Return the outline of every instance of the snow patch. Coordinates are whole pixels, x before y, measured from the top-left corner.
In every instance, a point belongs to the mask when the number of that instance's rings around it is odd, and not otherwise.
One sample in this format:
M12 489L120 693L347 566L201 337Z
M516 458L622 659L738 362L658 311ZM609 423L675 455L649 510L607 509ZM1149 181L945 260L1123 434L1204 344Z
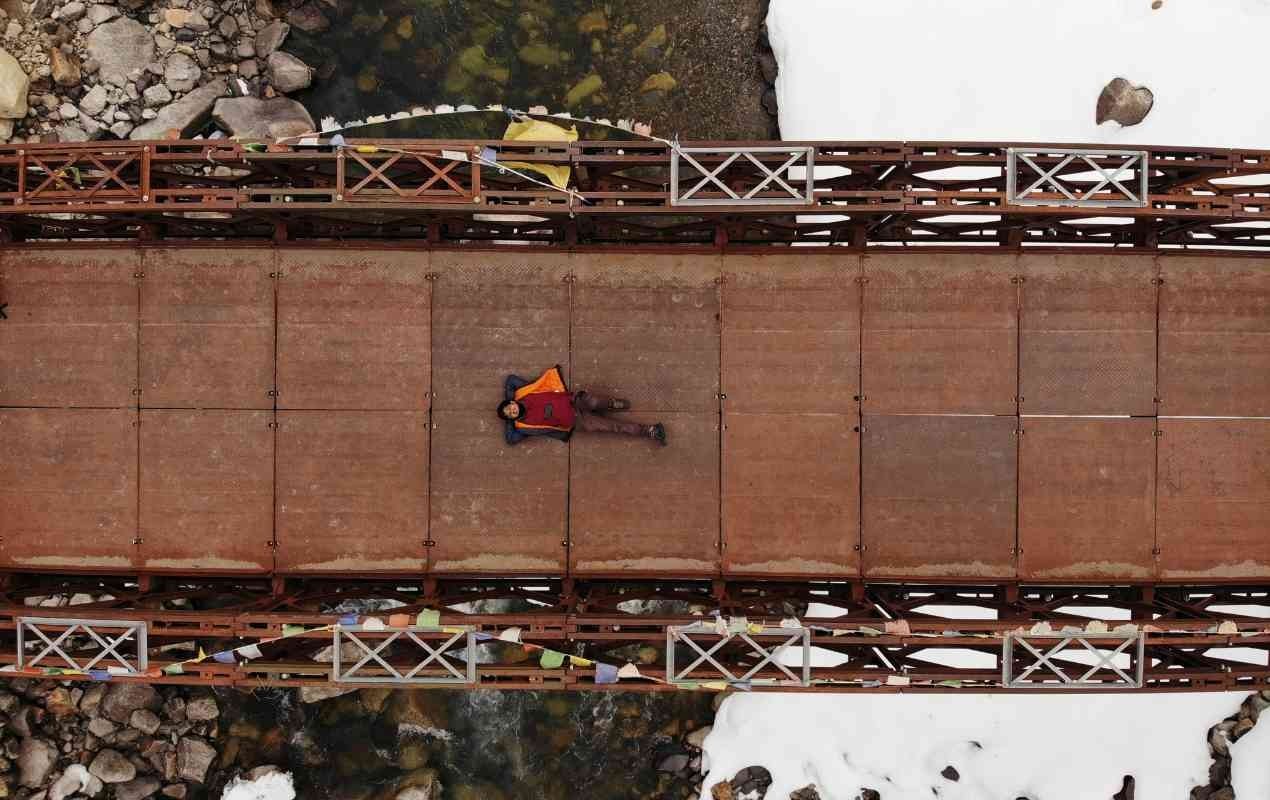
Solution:
M1138 798L1186 797L1193 786L1207 784L1210 758L1205 736L1210 727L1236 712L1247 693L1025 695L993 694L806 694L733 694L724 701L704 745L710 769L701 796L708 799L710 787L749 765L763 765L774 778L767 797L782 798L797 789L815 782L824 800L852 800L864 787L878 789L886 800L971 800L1024 797L1034 800L1109 797L1120 789L1124 775L1134 775ZM1235 772L1239 797L1270 798L1270 727L1261 725L1235 746ZM947 765L956 768L961 780L949 781L939 774Z
M225 800L295 800L296 794L291 773L283 772L271 772L251 780L245 780L241 777L236 777L226 786L221 798Z
M1264 147L1270 139L1270 115L1256 111L1263 92L1264 46L1270 27L1270 3L1266 0L1167 0L1156 10L1148 0L976 0L971 4L933 0L772 0L767 21L769 37L780 67L776 85L782 134L787 140L903 140L1063 142L1224 147ZM1152 90L1155 104L1141 125L1126 127L1113 122L1095 125L1095 105L1106 83L1118 76ZM1186 58L1201 42L1210 42L1221 54L1219 58Z

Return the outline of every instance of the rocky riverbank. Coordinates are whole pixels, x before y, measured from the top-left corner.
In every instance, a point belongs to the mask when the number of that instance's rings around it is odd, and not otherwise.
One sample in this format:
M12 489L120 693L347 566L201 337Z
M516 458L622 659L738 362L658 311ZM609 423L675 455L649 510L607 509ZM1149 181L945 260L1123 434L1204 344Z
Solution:
M0 142L159 138L205 134L262 138L290 136L315 130L315 116L344 121L445 104L532 106L586 116L651 120L658 131L693 138L768 138L776 135L775 64L763 28L767 0L640 0L618 6L579 0L498 0L492 3L337 0L0 0Z

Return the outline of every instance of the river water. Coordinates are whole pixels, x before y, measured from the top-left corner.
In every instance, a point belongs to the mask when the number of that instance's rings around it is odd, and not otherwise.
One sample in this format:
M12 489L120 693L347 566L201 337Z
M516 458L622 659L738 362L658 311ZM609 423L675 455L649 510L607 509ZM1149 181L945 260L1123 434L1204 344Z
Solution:
M764 7L763 0L365 0L313 2L330 23L327 29L308 33L295 25L283 47L316 68L314 86L295 95L317 118L330 117L342 122L438 104L484 106L494 104L523 109L535 106L582 116L653 121L658 131L696 138L764 138L774 125L758 103L766 85L759 75L755 54ZM454 121L429 123L453 126Z

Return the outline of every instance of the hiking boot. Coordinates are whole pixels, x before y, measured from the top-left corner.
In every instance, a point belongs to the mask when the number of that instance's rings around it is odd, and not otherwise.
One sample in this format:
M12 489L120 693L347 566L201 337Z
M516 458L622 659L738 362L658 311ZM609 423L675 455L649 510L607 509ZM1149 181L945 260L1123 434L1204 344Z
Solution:
M616 411L622 411L629 410L631 406L630 401L625 399L615 398L609 401L608 406L609 410Z
M658 442L662 447L668 444L666 431L662 423L658 423L648 427L648 436Z

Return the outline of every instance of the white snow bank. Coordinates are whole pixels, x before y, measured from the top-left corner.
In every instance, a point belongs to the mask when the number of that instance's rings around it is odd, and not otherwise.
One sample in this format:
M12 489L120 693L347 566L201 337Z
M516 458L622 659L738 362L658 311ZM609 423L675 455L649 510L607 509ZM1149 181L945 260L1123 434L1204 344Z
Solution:
M864 787L877 789L886 800L981 800L1107 798L1120 789L1124 775L1135 776L1137 798L1186 797L1192 786L1206 784L1210 758L1205 737L1209 728L1237 711L1247 693L1026 695L988 694L772 694L733 694L722 705L704 745L709 771L702 794L750 764L766 766L774 780L767 797L786 798L793 790L815 783L824 800L853 800ZM1237 785L1238 797L1270 798L1270 726L1260 726L1235 745L1235 771L1248 790ZM939 773L952 765L961 777L954 783Z
M221 800L295 800L296 795L291 774L286 772L271 772L250 780L245 780L241 777L236 777L226 786Z
M780 66L777 88L782 136L791 140L969 140L1270 147L1270 115L1264 105L1265 43L1270 32L1270 0L1166 0L1154 11L1149 0L978 0L954 3L943 0L771 0L768 34ZM1153 90L1154 106L1143 123L1125 129L1114 123L1094 124L1096 100L1105 85L1117 76Z

